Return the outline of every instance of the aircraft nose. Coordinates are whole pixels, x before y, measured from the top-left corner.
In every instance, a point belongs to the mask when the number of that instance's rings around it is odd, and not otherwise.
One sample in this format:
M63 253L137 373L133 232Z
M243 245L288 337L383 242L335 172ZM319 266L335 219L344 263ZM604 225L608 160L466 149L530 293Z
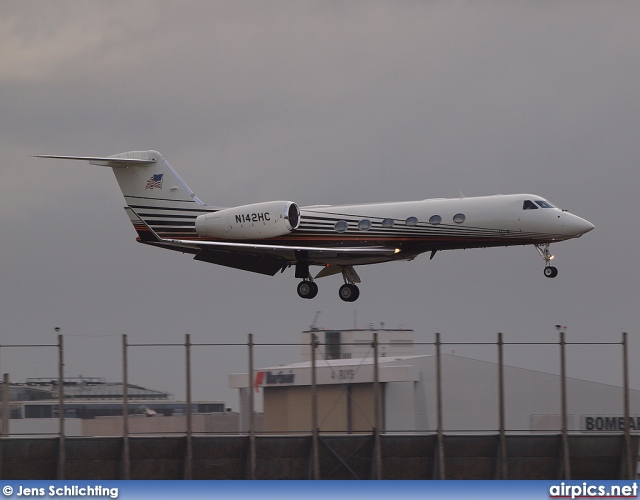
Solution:
M573 215L572 219L566 224L569 231L577 237L582 235L594 229L594 225L588 221L577 216Z

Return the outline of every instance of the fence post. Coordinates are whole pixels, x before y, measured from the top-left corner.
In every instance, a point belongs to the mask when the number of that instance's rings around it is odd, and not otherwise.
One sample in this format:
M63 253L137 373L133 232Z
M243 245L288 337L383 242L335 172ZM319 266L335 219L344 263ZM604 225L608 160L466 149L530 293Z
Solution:
M435 336L436 336L435 344L436 348L436 388L437 410L437 448L438 460L437 458L438 476L439 479L445 479L446 477L444 454L443 431L443 417L442 398L441 355L441 348L440 333L436 332Z
M382 422L381 413L381 400L379 376L379 355L378 332L374 330L373 335L374 369L374 458L375 464L374 475L374 479L382 479L381 449L380 434Z
M563 464L564 474L562 479L570 479L571 477L570 459L568 437L567 410L566 372L565 332L560 330L560 339L561 369L561 410L562 442Z
M10 409L9 405L10 397L10 389L9 374L4 372L3 376L2 395L2 427L0 437L8 437L9 431L9 425ZM3 478L3 471L2 466L4 442L0 439L0 478Z
M7 436L9 433L9 419L10 415L9 410L10 392L9 374L6 372L3 376L2 408L2 415L1 417L2 421L0 433L0 436ZM1 466L1 454L0 456L0 468ZM0 344L0 351L2 346ZM0 478L2 477L0 474ZM1 448L1 442L0 445Z
M184 478L188 480L192 479L192 461L193 457L192 442L192 434L191 387L191 349L190 334L185 334L186 378L186 450Z
M311 350L311 415L312 437L312 455L311 459L312 473L312 478L316 480L320 479L319 452L319 439L318 416L316 365L317 341L316 335L312 331L310 344Z
M127 335L123 333L122 340L122 375L123 379L122 386L122 404L123 408L122 413L122 424L123 444L122 455L121 478L125 480L130 479L130 460L129 437L129 424L128 417L129 413L128 408L128 362Z
M10 413L10 387L9 374L4 372L3 376L2 389L2 414L1 418L2 422L0 435L4 436L8 436L10 431L9 427Z
M507 479L508 476L505 425L505 405L504 380L503 340L502 333L498 332L498 371L499 393L499 479Z
M59 361L58 366L58 394L59 398L58 402L59 408L59 440L57 468L57 479L60 480L64 479L65 465L66 458L65 455L65 419L64 396L64 353L63 338L62 334L58 334ZM59 332L60 328L56 327L55 331Z
M634 478L631 448L630 423L629 392L628 369L628 352L627 333L623 332L622 336L623 358L623 384L624 428L625 452L626 471L626 479L630 480Z
M254 345L253 340L253 334L249 333L248 336L248 343L249 381L248 385L249 393L249 472L249 479L256 479L256 447L255 438L254 415L254 390L253 386L254 380L254 356L253 349Z

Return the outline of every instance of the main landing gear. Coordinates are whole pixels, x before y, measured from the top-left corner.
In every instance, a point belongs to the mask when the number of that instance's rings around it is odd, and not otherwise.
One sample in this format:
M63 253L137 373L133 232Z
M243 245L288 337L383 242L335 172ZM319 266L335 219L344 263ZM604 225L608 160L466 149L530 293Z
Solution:
M339 295L342 300L346 302L353 302L357 300L360 294L359 288L354 284L361 282L360 278L352 266L347 266L341 269L345 284L342 285L339 290ZM309 276L298 284L297 288L297 292L300 297L306 299L312 299L318 294L318 287L309 274Z
M360 294L359 289L355 284L350 283L346 283L340 287L339 292L340 297L343 301L348 302L353 302L357 300Z
M312 299L317 295L318 291L318 286L315 282L308 280L304 280L299 283L297 287L297 292L300 297L306 299Z
M554 257L549 250L549 243L542 244L536 244L535 247L538 252L545 262L544 275L549 278L554 278L558 275L558 271L556 267L551 266L550 262Z

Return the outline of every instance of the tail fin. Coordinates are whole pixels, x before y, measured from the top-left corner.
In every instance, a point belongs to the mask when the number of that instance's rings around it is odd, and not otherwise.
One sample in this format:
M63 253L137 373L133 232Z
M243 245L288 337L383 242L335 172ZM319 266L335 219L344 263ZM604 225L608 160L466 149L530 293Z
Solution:
M162 237L171 238L182 238L195 236L195 220L197 216L216 209L204 205L158 151L133 151L107 157L89 157L38 155L40 157L90 161L91 164L111 167L128 206L124 208L142 241L156 241L148 230L147 225ZM145 224L141 223L140 218L144 220Z

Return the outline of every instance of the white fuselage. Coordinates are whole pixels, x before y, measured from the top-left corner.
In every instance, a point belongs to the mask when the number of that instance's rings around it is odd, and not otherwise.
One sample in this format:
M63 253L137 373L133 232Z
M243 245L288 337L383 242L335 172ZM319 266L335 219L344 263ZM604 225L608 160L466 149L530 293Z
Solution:
M352 205L302 207L300 227L280 240L332 245L378 244L384 246L394 246L402 250L395 258L431 250L549 243L578 237L594 227L591 223L575 215L557 208L542 197L529 194L519 194L449 199L430 199L419 201Z

